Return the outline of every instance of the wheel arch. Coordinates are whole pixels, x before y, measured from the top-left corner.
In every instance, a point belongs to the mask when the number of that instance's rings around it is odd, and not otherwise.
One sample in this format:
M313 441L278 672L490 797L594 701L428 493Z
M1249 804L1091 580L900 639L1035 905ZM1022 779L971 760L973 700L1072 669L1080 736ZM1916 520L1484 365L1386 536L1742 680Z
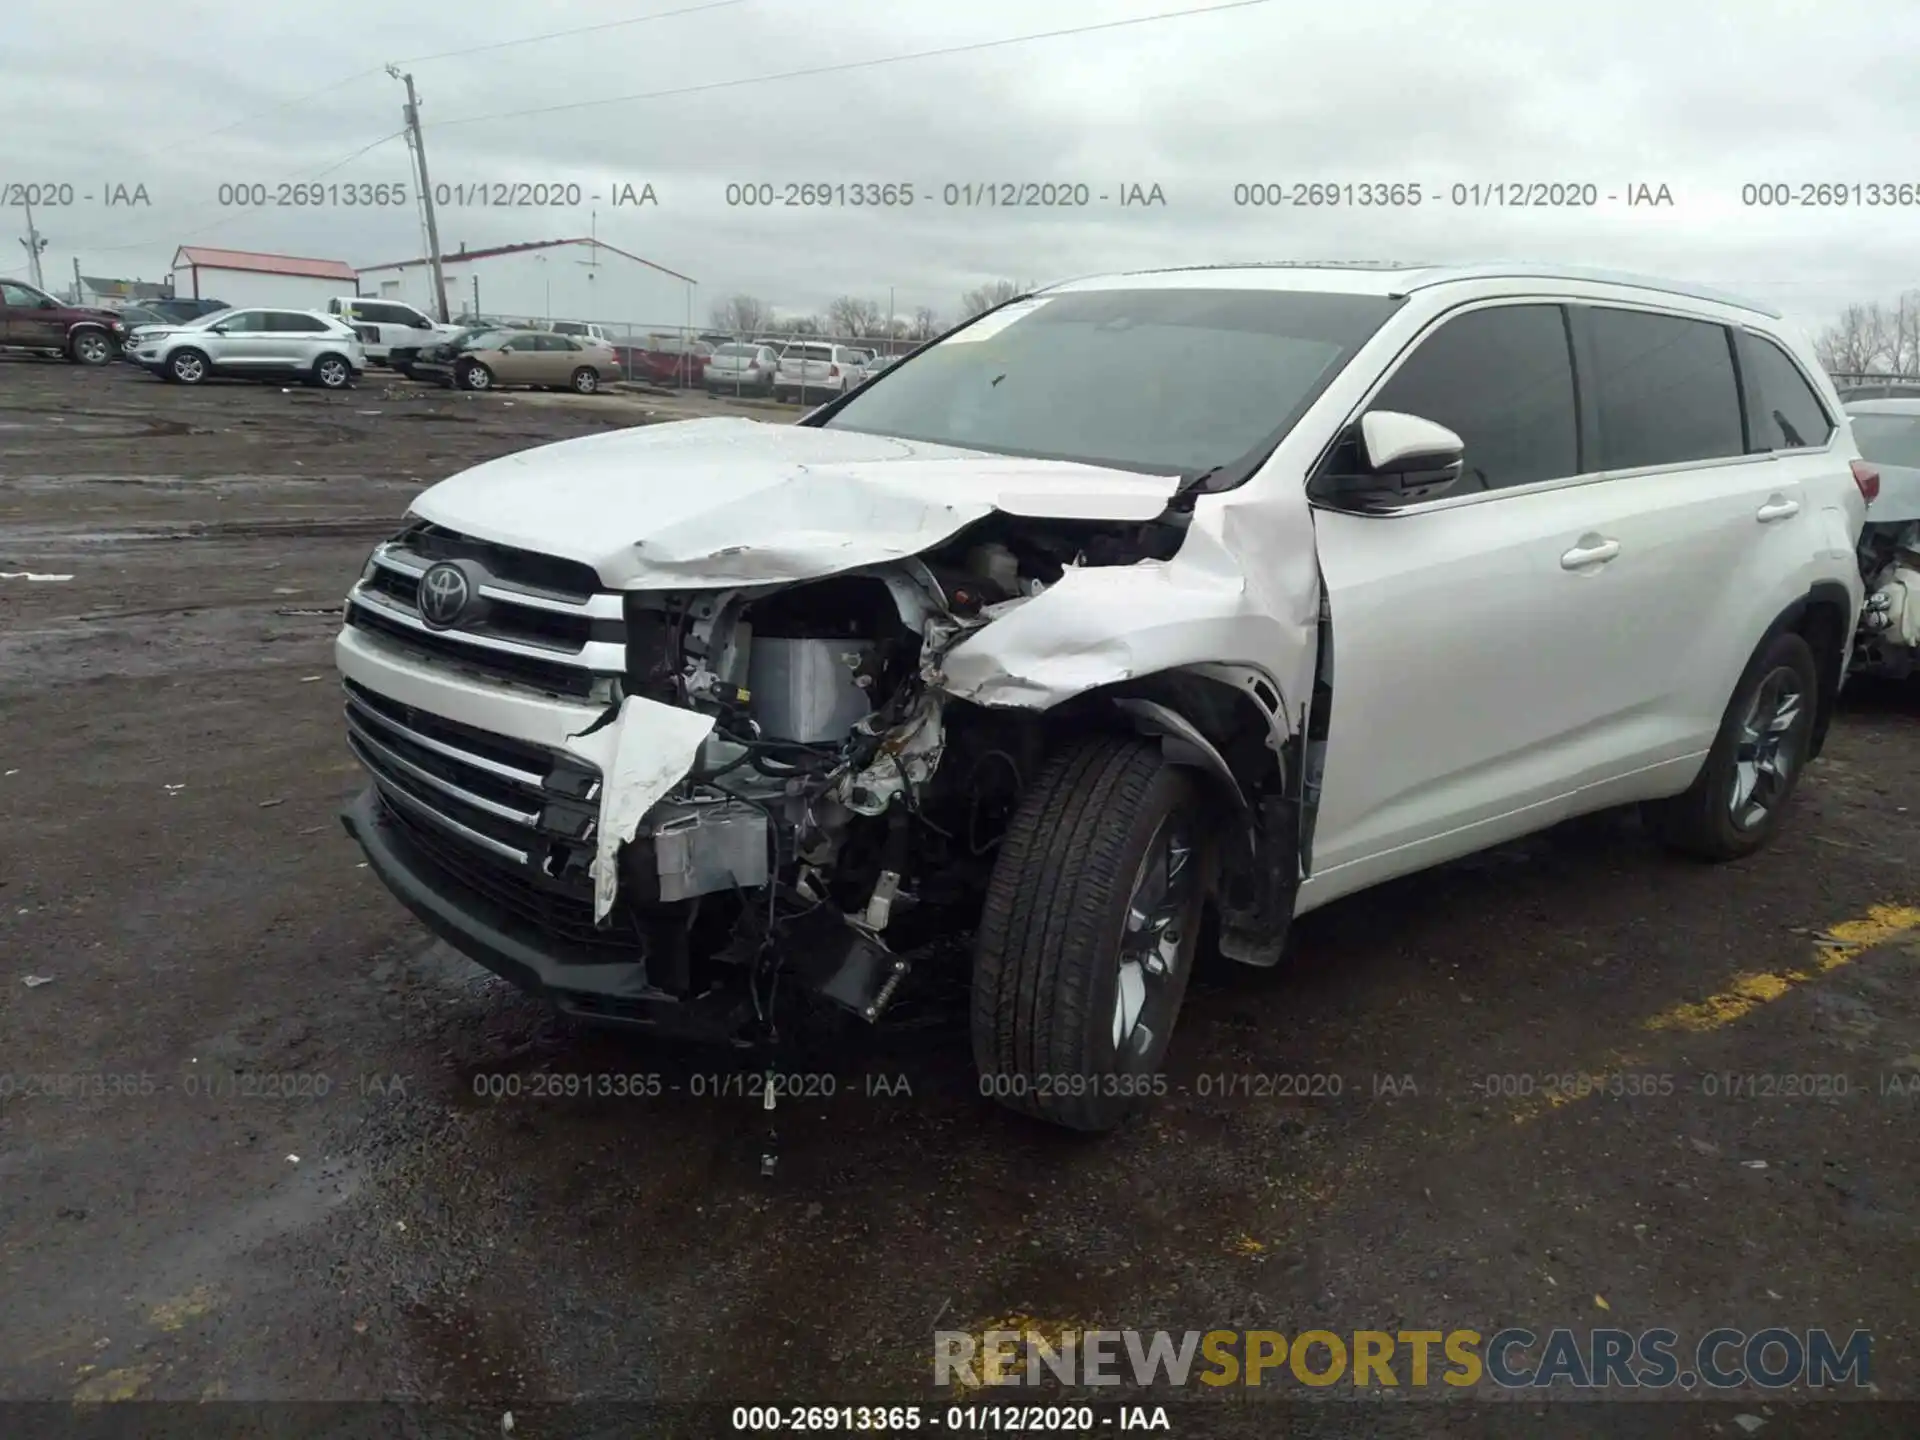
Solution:
M1821 753L1838 698L1848 658L1854 610L1853 598L1847 587L1837 580L1818 581L1780 613L1758 644L1764 646L1780 633L1790 631L1806 640L1817 660L1819 677L1815 719L1809 745L1808 759L1817 758Z

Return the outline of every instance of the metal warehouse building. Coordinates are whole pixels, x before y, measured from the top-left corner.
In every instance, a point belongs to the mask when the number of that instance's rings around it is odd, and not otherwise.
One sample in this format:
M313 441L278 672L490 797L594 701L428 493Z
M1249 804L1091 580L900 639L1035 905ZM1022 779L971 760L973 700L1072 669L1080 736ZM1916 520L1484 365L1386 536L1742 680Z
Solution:
M692 323L696 282L688 276L596 239L583 237L515 244L443 254L441 261L450 315L472 314L519 319L595 321L634 328L680 329ZM423 258L363 267L360 271L362 293L375 298L401 300L434 314L430 260Z
M196 246L182 246L177 250L172 267L174 295L181 297L217 299L234 306L265 305L304 309L324 309L328 297L356 294L359 279L351 266L341 261L229 250Z

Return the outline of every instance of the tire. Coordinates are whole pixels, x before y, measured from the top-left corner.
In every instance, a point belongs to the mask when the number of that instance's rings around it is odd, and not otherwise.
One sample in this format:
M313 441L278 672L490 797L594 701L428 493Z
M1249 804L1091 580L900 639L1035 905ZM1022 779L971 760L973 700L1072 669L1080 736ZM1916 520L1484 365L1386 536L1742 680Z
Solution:
M113 359L115 351L111 337L97 329L88 328L74 332L69 338L65 354L69 362L91 367L105 365Z
M168 378L183 384L194 385L202 383L211 374L211 366L206 356L200 351L190 348L181 348L172 352L165 361L164 372Z
M352 382L352 368L345 358L337 355L323 355L314 362L311 375L312 383L321 388L329 390L339 390L347 388Z
M571 378L571 387L576 394L589 395L596 393L599 388L599 378L597 372L590 367L581 366L575 370Z
M485 391L492 388L494 376L487 366L478 362L468 361L455 374L456 388L473 391Z
M1651 808L1654 824L1664 842L1678 852L1715 863L1754 854L1772 840L1805 767L1819 701L1819 673L1814 653L1804 638L1790 631L1774 635L1755 655L1740 678L1702 771L1685 793Z
M1001 843L975 938L971 1023L973 1049L982 1091L1013 1109L1081 1132L1111 1131L1143 1110L1160 1084L1159 1072L1194 963L1204 898L1199 793L1191 774L1164 761L1158 745L1138 738L1102 735L1076 740L1058 752L1026 793ZM1151 891L1155 867L1171 876L1166 903L1151 908L1145 928L1128 925L1135 901ZM1157 946L1122 945L1131 936L1160 935Z

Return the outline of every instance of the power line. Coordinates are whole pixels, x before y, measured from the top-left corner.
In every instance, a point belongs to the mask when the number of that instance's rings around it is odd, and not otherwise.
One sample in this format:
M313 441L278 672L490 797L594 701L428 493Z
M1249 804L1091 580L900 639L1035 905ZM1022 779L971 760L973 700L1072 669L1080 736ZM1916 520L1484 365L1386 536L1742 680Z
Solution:
M380 73L380 67L376 66L348 76L312 91L292 98L199 135L179 138L140 153L144 157L211 139L253 122L339 89L354 82Z
M520 118L660 98L669 98L776 81L825 75L889 64L961 54L1240 9L1271 3L1271 0L1229 0L1219 4L934 49L762 75L586 101L433 122L425 128L441 128L514 118Z
M564 30L543 33L516 39L496 42L422 56L409 57L393 63L404 65L457 57L584 34L598 32L747 3L752 0L709 0L709 2L673 10Z
M343 158L311 174L284 181L267 182L271 190L282 183L294 184L310 183L336 171L374 149L407 133L404 127L366 144ZM175 234L172 244L190 240L248 217L255 212L245 209L236 209L233 214L222 220L185 234ZM88 254L155 248L170 242L159 240L146 240L105 246L90 245L83 247ZM186 223L193 223L191 216Z

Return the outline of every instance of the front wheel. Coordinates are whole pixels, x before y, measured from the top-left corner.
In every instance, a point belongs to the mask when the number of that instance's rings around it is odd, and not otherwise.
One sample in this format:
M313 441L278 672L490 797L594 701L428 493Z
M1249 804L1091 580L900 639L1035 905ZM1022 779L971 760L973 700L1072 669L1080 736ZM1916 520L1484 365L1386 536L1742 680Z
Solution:
M1768 642L1750 662L1735 689L1715 741L1698 777L1685 793L1654 808L1655 823L1665 843L1680 852L1711 861L1735 860L1758 851L1772 839L1808 760L1819 697L1818 666L1812 649L1801 635L1785 631Z
M1079 739L1058 752L1028 791L1002 840L975 938L971 1024L974 1055L983 1093L1027 1114L1082 1131L1110 1131L1136 1115L1165 1087L1161 1067L1192 970L1204 897L1199 794L1190 773L1167 763L1157 745L1137 738L1104 735Z
M595 393L599 387L599 378L597 372L591 368L583 366L575 370L571 378L571 386L576 393L587 395Z
M493 383L492 373L485 364L477 362L467 362L456 374L457 387L475 392L489 390Z
M99 330L81 330L71 337L67 350L68 359L72 362L86 366L97 366L106 364L113 358L114 348L111 339Z
M181 349L174 352L167 360L165 370L170 378L180 383L190 385L199 384L207 377L210 367L206 357L200 352L190 349Z

